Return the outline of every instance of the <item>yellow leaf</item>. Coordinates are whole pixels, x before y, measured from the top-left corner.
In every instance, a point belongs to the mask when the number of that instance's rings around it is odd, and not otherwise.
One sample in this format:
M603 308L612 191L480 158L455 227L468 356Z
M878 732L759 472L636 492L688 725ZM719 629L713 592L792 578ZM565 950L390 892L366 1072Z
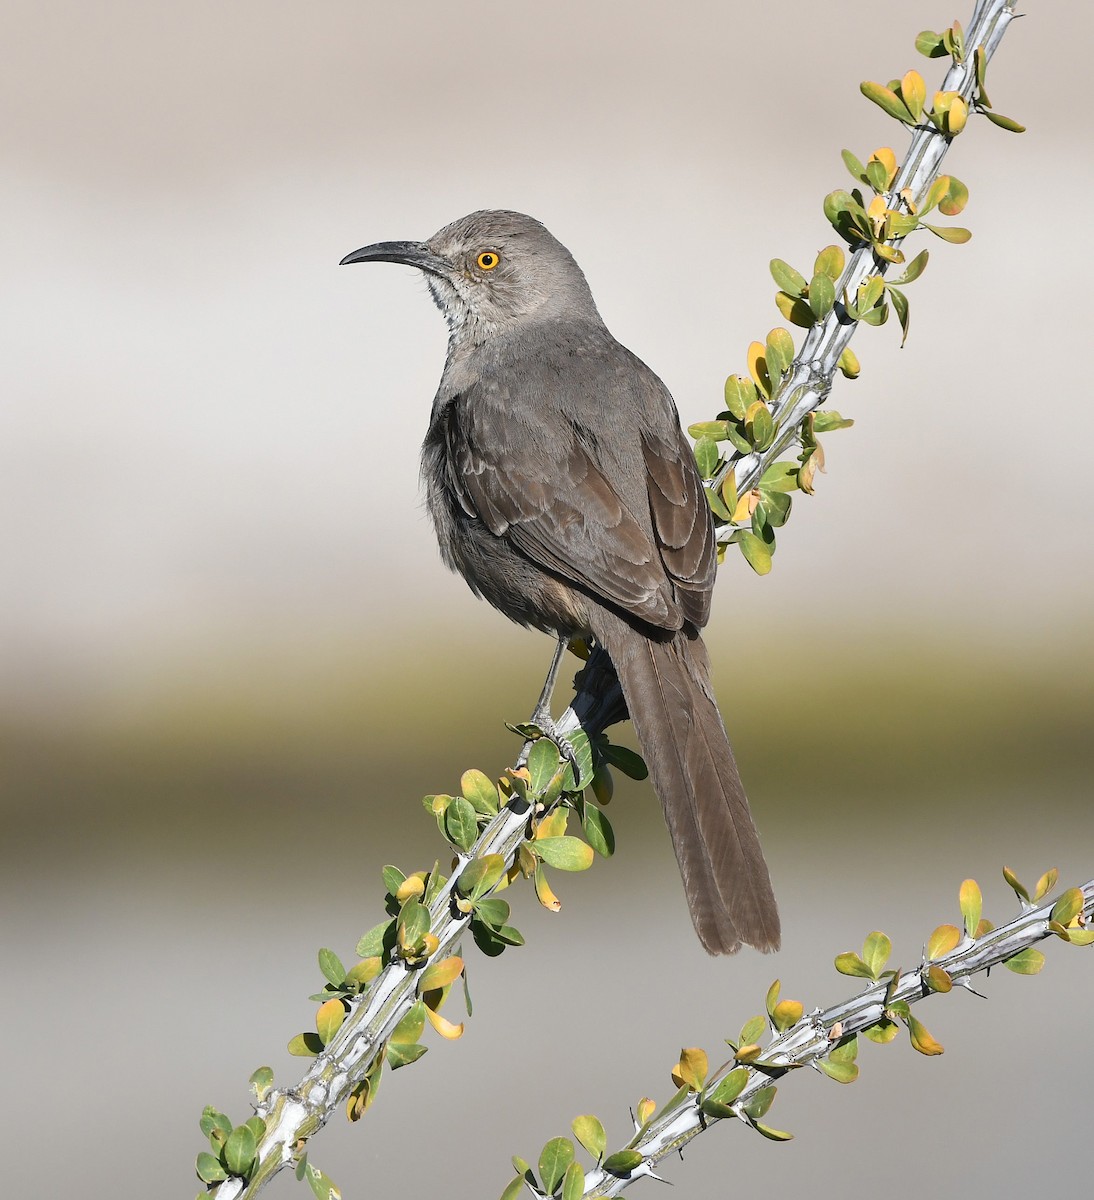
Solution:
M945 924L935 929L928 940L927 953L928 959L938 959L953 950L959 943L961 939L961 932L955 925Z
M697 1092L701 1089L709 1070L707 1054L700 1048L683 1048L679 1060L672 1072L672 1078L677 1087L686 1087L691 1091Z
M345 1006L340 998L332 998L321 1005L316 1014L316 1027L324 1046L328 1045L344 1021L346 1014Z
M400 905L412 897L422 895L425 890L424 879L417 875L413 875L404 880L395 893L396 900Z
M656 1110L656 1104L650 1097L645 1097L638 1102L636 1107L637 1119L640 1126L644 1126Z
M454 955L427 967L421 974L418 985L420 992L443 988L454 982L462 973L464 965L462 958Z
M959 96L955 96L951 103L946 121L947 131L953 135L960 133L966 125L968 116L968 107L964 99Z
M934 1039L923 1025L913 1016L909 1014L907 1021L911 1043L918 1052L928 1056L939 1055L944 1052L943 1046Z
M978 926L982 913L982 894L978 884L974 879L966 879L961 885L959 892L959 904L964 920L965 931L971 934Z
M781 1000L775 1006L772 1013L772 1020L777 1029L784 1032L800 1020L804 1011L802 1003L794 1000Z
M560 804L549 815L538 822L534 835L534 839L561 836L565 833L569 810Z
M893 180L896 174L898 165L894 151L888 147L883 147L875 151L871 157L882 164L886 171L887 175L887 185L891 186Z
M1043 875L1039 879L1031 899L1036 902L1040 900L1051 891L1056 886L1058 879L1058 869L1052 868Z
M464 1031L464 1025L461 1023L457 1025L452 1023L432 1009L427 1007L425 1011L426 1016L430 1023L440 1036L448 1040L456 1040L462 1036Z
M537 897L542 906L551 912L559 912L562 904L548 884L542 865L538 865L534 874L534 885Z
M762 342L754 341L749 346L747 356L749 374L762 394L766 397L770 397L771 387L765 358L766 352L766 346Z
M738 524L746 522L750 517L756 505L755 491L753 490L740 497L732 515L733 523Z

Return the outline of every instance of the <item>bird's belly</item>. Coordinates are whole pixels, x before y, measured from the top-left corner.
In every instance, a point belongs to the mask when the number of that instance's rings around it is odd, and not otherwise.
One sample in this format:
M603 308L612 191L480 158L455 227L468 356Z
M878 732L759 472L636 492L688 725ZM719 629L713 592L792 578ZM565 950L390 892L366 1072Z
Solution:
M448 567L462 576L474 592L515 622L551 633L571 636L589 633L586 598L564 581L539 567L513 546L506 537L493 534L479 519L470 517L444 494L431 493L427 499L443 560Z

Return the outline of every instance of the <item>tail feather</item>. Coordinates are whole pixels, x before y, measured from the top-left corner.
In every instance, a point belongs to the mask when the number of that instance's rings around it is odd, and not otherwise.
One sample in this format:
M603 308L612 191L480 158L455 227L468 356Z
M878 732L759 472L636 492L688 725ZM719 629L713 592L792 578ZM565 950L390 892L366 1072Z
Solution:
M706 649L699 635L682 632L666 641L651 640L612 614L606 614L598 633L616 669L655 789L661 801L684 883L692 919L702 944L711 954L730 954L746 943L766 952L779 948L780 923L768 871L728 738L711 687Z

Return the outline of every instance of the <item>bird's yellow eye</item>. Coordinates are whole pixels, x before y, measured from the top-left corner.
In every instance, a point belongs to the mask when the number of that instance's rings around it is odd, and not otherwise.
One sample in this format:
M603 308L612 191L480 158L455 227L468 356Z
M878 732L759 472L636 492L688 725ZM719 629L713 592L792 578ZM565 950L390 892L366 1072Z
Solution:
M489 271L494 269L500 262L500 257L498 253L494 251L483 251L477 256L476 263L479 268L484 271Z

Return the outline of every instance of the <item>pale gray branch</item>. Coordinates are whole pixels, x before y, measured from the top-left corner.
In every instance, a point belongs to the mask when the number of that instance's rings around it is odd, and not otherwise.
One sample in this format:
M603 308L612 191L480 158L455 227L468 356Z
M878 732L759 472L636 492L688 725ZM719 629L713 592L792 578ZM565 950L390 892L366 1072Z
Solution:
M917 970L902 976L892 996L886 1001L887 982L871 984L860 994L823 1010L815 1010L769 1044L762 1055L765 1060L785 1069L813 1064L829 1055L839 1041L879 1022L887 1005L900 1000L912 1005L939 993L931 991L924 982L927 960ZM585 1198L617 1196L636 1179L651 1174L657 1163L721 1120L701 1113L698 1094L692 1094L685 1103L662 1118L653 1120L629 1146L643 1154L643 1163L625 1176L612 1175L598 1166L585 1175ZM1036 907L1026 906L1017 918L975 940L965 935L954 950L933 961L950 975L954 985L966 986L974 975L1001 963L1052 934L1048 927L1053 901ZM749 1081L731 1107L741 1111L749 1099L782 1072L752 1068ZM1094 914L1094 879L1081 887L1086 918ZM708 1089L739 1065L731 1061L711 1076Z

